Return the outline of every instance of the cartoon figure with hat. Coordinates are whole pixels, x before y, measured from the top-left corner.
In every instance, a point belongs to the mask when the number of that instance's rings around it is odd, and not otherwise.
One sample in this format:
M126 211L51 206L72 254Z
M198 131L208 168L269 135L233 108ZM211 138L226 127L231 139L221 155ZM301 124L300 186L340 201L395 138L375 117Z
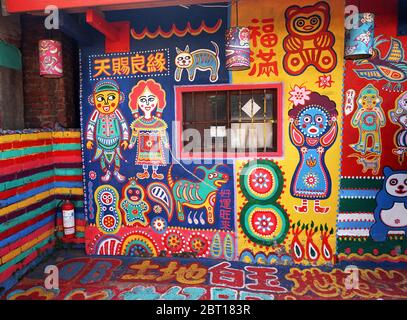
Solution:
M118 107L124 100L124 95L120 91L118 84L113 80L103 80L96 83L92 94L87 101L96 108L93 112L87 125L86 134L87 143L86 147L90 150L96 147L96 149L93 161L99 160L104 176L100 177L103 182L108 182L112 177L112 173L110 169L111 164L114 163L114 168L113 175L118 182L123 182L126 178L119 173L120 167L120 159L123 159L121 152L121 146L125 151L128 147L129 133L128 127L124 118Z
M166 122L161 119L162 113L166 105L166 94L161 85L152 79L139 81L132 89L129 98L129 107L135 119L131 125L132 131L129 148L132 149L137 142L137 147L135 165L143 165L143 172L137 173L137 179L146 179L150 177L147 167L152 166L152 179L162 180L164 178L163 174L157 172L159 166L165 166L167 162L164 148L170 148L166 132L167 126ZM144 115L140 116L139 114L140 109ZM153 115L154 110L157 110L156 115Z

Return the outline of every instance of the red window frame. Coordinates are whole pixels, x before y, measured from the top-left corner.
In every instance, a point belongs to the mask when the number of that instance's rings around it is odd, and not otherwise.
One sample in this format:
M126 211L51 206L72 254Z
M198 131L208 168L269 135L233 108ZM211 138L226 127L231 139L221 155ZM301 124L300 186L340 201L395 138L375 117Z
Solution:
M190 159L223 159L263 157L268 157L279 158L283 156L283 83L262 83L260 84L233 84L211 85L199 85L175 86L175 118L176 122L175 131L176 153L178 158L183 160ZM182 95L184 93L208 91L221 91L244 90L254 90L256 89L277 89L277 151L273 152L258 152L254 153L246 152L235 152L231 155L226 152L218 153L200 151L199 156L195 154L191 156L190 152L184 152L183 149L182 133L183 113Z

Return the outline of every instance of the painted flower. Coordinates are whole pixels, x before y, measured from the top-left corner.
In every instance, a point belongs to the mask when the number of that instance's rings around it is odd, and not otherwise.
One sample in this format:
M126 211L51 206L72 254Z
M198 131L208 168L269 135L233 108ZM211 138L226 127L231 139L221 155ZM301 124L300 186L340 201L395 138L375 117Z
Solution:
M318 178L315 174L311 173L309 173L305 175L303 180L305 185L310 188L315 188L318 182Z
M268 179L266 174L259 172L261 173L256 173L254 178L252 180L253 183L256 188L260 188L260 189L264 188L268 188L269 187L268 182L270 182L270 180Z
M96 172L94 171L90 171L89 173L89 177L91 180L95 180L97 175L96 176Z
M305 104L305 101L310 99L309 95L311 94L311 91L306 89L305 87L300 87L296 85L295 86L293 90L289 92L290 96L289 101L293 102L294 106L296 106L300 104L302 105Z
M315 82L318 83L319 87L323 89L328 88L326 87L331 87L334 82L332 79L331 75L322 75L324 76L320 76L318 81Z
M159 233L163 233L165 230L167 226L166 222L163 218L159 217L155 217L151 223L152 227L155 231Z
M154 213L159 214L161 213L163 209L162 208L160 205L154 205L153 209Z
M262 233L266 233L269 232L274 225L272 221L271 222L271 217L267 217L266 215L262 215L262 216L257 218L257 219L258 220L253 223L255 224L257 229L261 231Z

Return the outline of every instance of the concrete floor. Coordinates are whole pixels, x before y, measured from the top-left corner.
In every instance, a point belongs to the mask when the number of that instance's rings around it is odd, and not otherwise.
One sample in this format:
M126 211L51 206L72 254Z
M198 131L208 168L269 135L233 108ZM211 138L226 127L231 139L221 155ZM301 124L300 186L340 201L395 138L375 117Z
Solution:
M216 300L232 299L237 300L260 299L290 300L339 299L407 299L407 263L389 263L377 264L366 262L357 262L341 263L333 267L305 267L248 265L243 263L204 259L142 258L112 256L108 257L96 257L86 256L82 250L64 250L56 252L22 279L17 285L6 293L2 298L12 300L16 299L33 300L41 299L56 300L81 300L85 299L98 300ZM43 272L48 265L49 271Z

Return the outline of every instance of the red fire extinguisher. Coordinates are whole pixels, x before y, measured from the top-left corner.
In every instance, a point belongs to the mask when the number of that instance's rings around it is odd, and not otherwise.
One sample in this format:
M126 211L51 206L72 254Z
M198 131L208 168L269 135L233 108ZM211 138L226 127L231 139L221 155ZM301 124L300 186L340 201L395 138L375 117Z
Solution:
M75 236L75 218L74 205L69 200L65 200L62 205L63 229L64 237L67 238L74 238Z

